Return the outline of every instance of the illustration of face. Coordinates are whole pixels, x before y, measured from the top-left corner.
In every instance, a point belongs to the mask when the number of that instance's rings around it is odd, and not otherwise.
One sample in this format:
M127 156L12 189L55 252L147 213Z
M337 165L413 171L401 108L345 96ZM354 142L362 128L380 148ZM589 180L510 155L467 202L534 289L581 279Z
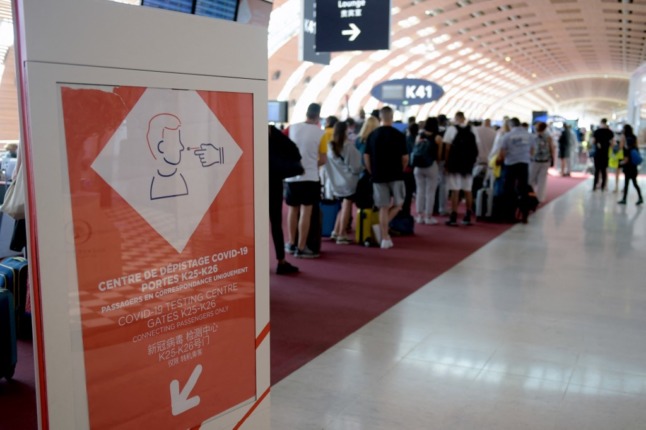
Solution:
M179 165L181 161L182 151L186 150L181 140L181 121L177 116L167 113L163 113L154 116L149 122L146 138L149 149L154 159L159 161L163 160L165 164L173 166Z
M175 129L164 129L163 134L163 138L158 145L158 151L162 156L163 160L167 163L175 166L179 164L181 161L182 152L185 148L181 141L181 132L179 128Z

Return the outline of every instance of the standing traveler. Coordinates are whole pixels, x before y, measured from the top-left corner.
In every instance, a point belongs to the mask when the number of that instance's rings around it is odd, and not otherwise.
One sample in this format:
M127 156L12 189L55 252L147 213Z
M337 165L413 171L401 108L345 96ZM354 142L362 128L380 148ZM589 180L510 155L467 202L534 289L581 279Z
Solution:
M615 187L613 192L616 194L619 190L619 178L621 170L621 164L624 158L624 150L623 141L621 138L620 141L615 140L615 142L609 152L609 158L608 167L615 170Z
M401 210L405 197L404 169L408 164L409 157L406 146L405 135L393 127L393 110L387 106L380 109L381 126L371 133L368 140L364 157L364 161L367 171L372 175L374 202L379 209L379 218L381 238L381 248L386 249L393 247L393 243L389 234L389 223L397 214Z
M409 162L404 171L404 177L406 192L404 203L402 209L403 214L410 215L413 197L416 192L416 182L414 174L414 166L412 165L411 154L415 145L419 132L419 126L415 121L415 117L409 118L406 133L406 140L407 152L409 155Z
M347 126L345 122L337 122L334 128L333 138L328 145L328 153L327 162L324 167L330 186L333 196L338 199L342 199L342 207L336 218L334 229L331 236L336 239L336 244L348 244L352 242L345 234L346 228L349 222L352 210L353 200L360 174L362 170L361 155L352 142L347 138Z
M547 129L547 125L544 121L536 123L535 148L530 168L529 183L534 189L539 202L543 202L545 198L548 173L549 168L554 165L554 147L552 138Z
M301 162L301 157L297 146L286 136L274 126L270 126L268 146L269 158L269 210L271 230L277 261L276 273L280 275L296 273L300 270L285 260L285 247L282 226L283 198L283 179L304 172Z
M414 168L414 174L417 192L416 197L417 223L432 224L437 224L438 221L432 216L436 193L439 182L439 170L437 161L440 156L442 142L442 138L439 133L439 124L437 118L429 118L425 121L423 130L420 132L411 154L411 163Z
M457 226L457 212L460 199L460 191L464 192L466 203L466 212L462 222L465 225L470 225L472 216L473 200L472 190L473 180L472 172L478 156L478 137L474 128L468 124L463 112L457 112L454 119L455 123L446 130L443 139L445 146L445 164L447 188L451 194L451 211L447 225L452 226Z
M355 147L358 149L362 156L365 152L366 145L368 140L368 136L376 129L379 127L379 121L375 116L371 116L364 121L364 122L357 138L355 142Z
M534 149L534 142L531 136L526 129L522 127L518 118L511 118L510 123L512 130L504 136L499 156L499 162L503 162L506 167L506 173L504 187L505 204L508 205L505 211L505 215L511 220L514 216L516 207L520 210L523 224L527 222L528 214L529 210L528 205L528 191L529 165Z
M639 205L643 204L643 200L640 188L637 181L638 165L642 163L637 140L632 128L629 124L624 124L623 131L621 139L624 147L624 159L622 164L625 180L624 184L623 199L618 202L620 204L626 204L629 185L631 180L638 194L638 200L635 204Z
M474 170L474 177L481 174L480 169L486 170L489 163L488 157L493 147L497 134L496 130L492 128L490 119L485 119L482 126L476 127L476 132L478 136L478 156L476 168Z
M569 128L568 124L563 124L563 129L560 136L558 140L559 149L558 153L560 161L561 175L564 176L570 176L570 165L571 139Z
M593 191L595 191L601 177L601 190L605 192L607 181L607 170L609 162L609 155L610 149L613 145L614 137L614 133L609 129L606 118L601 119L599 127L594 132L592 138L592 142L594 154L594 165L595 169L594 176Z
M304 174L285 179L287 183L286 202L288 206L288 242L285 247L289 252L293 252L297 258L315 258L319 256L318 252L306 247L307 238L309 233L313 206L319 204L321 191L318 168L327 162L327 142L321 142L323 132L318 125L320 118L320 104L313 103L308 106L305 122L291 125L289 129L289 138L296 143L302 157L302 163L304 170ZM294 242L298 231L298 243Z

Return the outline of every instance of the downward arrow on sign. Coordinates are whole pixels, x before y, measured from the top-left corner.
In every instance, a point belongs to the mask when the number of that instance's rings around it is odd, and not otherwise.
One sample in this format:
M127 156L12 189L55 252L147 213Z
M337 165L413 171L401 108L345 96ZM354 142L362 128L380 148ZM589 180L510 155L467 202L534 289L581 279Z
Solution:
M183 390L180 391L180 384L178 380L171 381L170 386L170 390L172 411L172 415L176 416L187 411L192 408L196 407L200 402L200 397L196 396L189 398L190 393L193 389L202 371L202 366L198 364L193 371Z
M347 29L342 31L342 35L346 36L350 36L349 39L350 42L354 41L359 35L360 35L361 31L357 25L353 23L350 23L350 29Z

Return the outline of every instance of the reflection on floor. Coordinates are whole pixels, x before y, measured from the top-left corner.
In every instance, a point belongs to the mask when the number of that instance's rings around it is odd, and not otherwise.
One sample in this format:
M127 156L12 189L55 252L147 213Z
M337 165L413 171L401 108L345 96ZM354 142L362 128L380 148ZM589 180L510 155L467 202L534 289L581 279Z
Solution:
M272 388L272 429L379 430L466 429L645 429L646 417L646 344L643 340L646 327L646 285L643 268L646 261L646 217L640 207L635 207L636 195L631 189L628 206L617 205L617 194L592 192L590 179L533 215L529 225L518 225L280 382Z

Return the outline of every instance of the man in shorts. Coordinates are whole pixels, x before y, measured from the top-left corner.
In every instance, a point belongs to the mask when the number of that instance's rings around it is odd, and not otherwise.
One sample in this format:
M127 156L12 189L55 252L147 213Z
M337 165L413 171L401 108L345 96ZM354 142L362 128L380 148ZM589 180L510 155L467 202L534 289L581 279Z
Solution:
M449 127L444 134L443 141L445 145L445 155L446 159L445 166L447 174L447 187L451 194L451 211L447 225L452 226L457 226L457 214L460 191L464 192L466 203L466 212L462 222L465 225L471 225L473 202L472 190L473 180L472 172L478 156L478 149L479 139L476 130L468 124L463 112L457 112L454 119L455 124Z
M296 143L299 150L304 171L302 175L286 179L287 186L286 197L286 202L288 206L288 241L285 246L286 250L298 258L315 258L319 257L318 251L307 248L306 243L310 228L313 204L319 205L321 191L318 168L327 162L327 144L321 141L323 133L319 125L320 115L320 104L313 103L308 106L305 122L291 125L289 129L289 138ZM294 242L298 230L298 243Z
M366 170L371 174L373 185L373 193L375 206L379 207L379 218L381 237L381 248L386 249L393 247L393 243L389 233L389 223L402 208L405 197L404 169L408 164L409 155L407 151L405 135L393 127L393 110L387 106L380 109L381 126L372 132L368 137L364 159Z

